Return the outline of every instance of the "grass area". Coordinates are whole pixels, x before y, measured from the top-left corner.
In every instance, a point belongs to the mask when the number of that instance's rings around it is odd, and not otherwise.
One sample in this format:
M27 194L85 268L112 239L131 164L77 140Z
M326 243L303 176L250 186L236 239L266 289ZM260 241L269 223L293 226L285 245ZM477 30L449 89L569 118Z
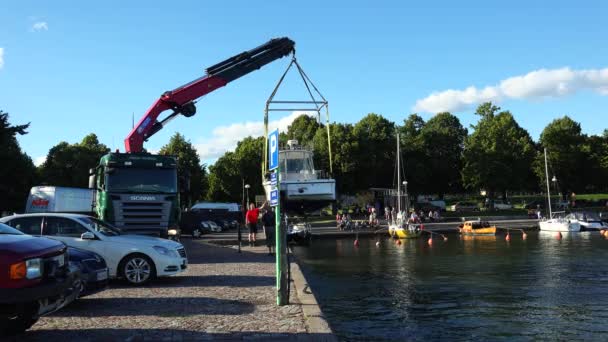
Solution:
M583 194L581 195L577 194L576 197L577 200L586 200L595 201L603 199L608 199L608 194Z

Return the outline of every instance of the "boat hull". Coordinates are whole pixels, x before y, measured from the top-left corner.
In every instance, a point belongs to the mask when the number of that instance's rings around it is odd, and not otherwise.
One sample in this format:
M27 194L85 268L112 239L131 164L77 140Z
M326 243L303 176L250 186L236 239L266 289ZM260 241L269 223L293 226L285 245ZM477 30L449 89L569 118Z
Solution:
M281 181L280 185L281 193L287 201L336 201L335 180L331 179L318 179L316 180L290 181ZM269 181L263 183L267 198L270 198L271 186Z
M415 226L409 227L403 227L392 225L390 226L389 227L389 235L394 238L399 239L406 239L417 238L421 236L422 235L422 231L419 227Z
M578 232L581 230L581 226L579 222L556 220L552 220L540 221L539 226L541 231L562 232Z
M488 227L482 228L472 229L468 227L460 228L460 232L462 235L479 236L491 236L496 234L496 227L494 226L492 227Z

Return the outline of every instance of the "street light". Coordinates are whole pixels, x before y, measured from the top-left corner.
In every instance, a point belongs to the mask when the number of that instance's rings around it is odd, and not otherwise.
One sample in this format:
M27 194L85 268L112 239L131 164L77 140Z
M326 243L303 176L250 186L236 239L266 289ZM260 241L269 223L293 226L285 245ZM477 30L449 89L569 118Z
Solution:
M246 190L247 204L247 211L249 207L249 193L248 193L250 186L249 184L245 184L245 186L244 186Z

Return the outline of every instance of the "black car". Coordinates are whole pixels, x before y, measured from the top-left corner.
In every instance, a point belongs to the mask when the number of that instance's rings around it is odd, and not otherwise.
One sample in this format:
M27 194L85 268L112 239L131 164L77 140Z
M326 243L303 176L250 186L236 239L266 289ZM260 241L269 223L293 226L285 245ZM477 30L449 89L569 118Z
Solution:
M109 280L109 270L104 259L99 254L78 248L68 247L68 258L70 265L75 266L81 271L80 283L76 286L80 289L79 297L87 296L102 291L107 288Z

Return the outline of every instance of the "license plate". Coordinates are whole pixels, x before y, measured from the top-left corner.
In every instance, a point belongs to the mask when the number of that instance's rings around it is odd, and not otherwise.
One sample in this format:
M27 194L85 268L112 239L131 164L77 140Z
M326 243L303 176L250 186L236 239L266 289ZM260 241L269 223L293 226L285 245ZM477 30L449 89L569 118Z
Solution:
M108 269L101 271L97 273L97 281L99 281L106 280L108 277Z

